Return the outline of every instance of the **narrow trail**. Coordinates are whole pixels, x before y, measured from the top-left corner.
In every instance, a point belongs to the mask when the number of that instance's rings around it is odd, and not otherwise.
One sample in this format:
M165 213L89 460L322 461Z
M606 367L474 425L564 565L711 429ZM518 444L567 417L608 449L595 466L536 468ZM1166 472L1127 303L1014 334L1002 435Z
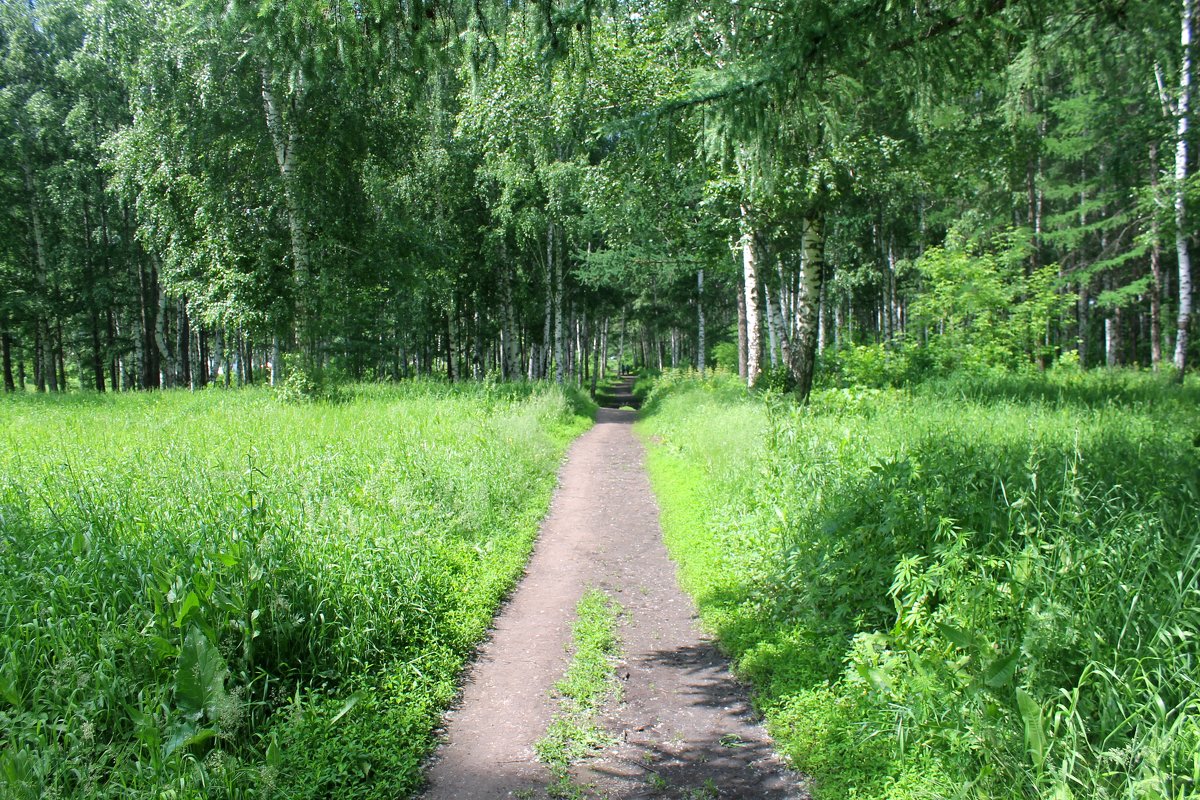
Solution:
M631 432L635 412L600 409L594 428L575 442L560 473L559 486L523 580L497 618L493 631L470 670L458 708L447 715L445 739L429 766L427 800L462 800L516 797L544 798L552 775L537 761L533 746L545 733L553 712L552 687L566 670L574 607L586 588L596 585L618 601L626 611L621 624L623 699L608 709L602 722L618 743L575 767L572 775L588 796L607 798L803 798L802 781L775 756L765 732L753 720L744 685L735 682L711 640L699 630L694 605L677 585L674 566L663 547L657 507L645 472L643 447ZM617 401L627 403L628 385Z

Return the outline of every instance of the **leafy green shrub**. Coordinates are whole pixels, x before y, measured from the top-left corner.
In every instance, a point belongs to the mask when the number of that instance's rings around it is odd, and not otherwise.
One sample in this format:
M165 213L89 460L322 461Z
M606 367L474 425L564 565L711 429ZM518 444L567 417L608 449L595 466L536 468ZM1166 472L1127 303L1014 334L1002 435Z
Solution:
M338 402L344 398L340 387L346 382L345 377L335 369L320 366L307 356L297 353L284 354L284 367L282 379L276 386L276 392L281 401L293 403L316 402Z

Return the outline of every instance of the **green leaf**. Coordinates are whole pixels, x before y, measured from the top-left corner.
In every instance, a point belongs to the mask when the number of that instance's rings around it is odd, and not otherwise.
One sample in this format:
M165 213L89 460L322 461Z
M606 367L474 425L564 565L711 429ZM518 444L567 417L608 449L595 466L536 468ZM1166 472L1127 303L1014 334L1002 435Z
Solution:
M1000 688L1010 683L1015 673L1020 653L1017 651L992 661L984 672L984 681L990 688Z
M974 650L976 647L975 639L968 633L957 627L943 623L938 623L937 628L940 634L956 646L965 650Z
M179 708L190 721L197 721L207 714L209 719L216 719L218 705L225 697L224 681L228 671L226 663L216 647L211 644L206 636L198 627L190 627L179 655L176 678L176 701Z
M339 721L363 699L365 695L363 691L359 690L351 694L347 699L338 712L331 720L331 724Z
M169 756L178 749L185 748L201 743L216 736L216 730L209 728L198 728L189 724L185 724L178 727L164 746L164 756Z
M198 597L194 591L190 591L184 599L174 624L178 628L182 626L187 617L190 612L200 607L200 603Z
M1044 762L1047 743L1044 727L1042 709L1035 699L1022 688L1016 688L1016 694L1019 710L1024 723L1026 748L1036 769L1041 770Z

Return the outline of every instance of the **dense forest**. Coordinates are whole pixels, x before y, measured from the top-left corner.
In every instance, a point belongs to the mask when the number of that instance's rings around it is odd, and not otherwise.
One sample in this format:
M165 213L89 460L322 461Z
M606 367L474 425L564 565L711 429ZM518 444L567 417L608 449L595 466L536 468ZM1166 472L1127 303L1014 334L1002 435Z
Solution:
M892 381L966 365L1189 365L1194 138L1190 131L1192 2L878 2L487 3L481 2L162 3L155 0L33 0L3 5L0 76L0 324L5 388L118 390L278 380L289 366L308 386L332 375L375 380L415 375L589 380L613 358L650 367L722 365L808 394L818 359L832 370L866 370Z

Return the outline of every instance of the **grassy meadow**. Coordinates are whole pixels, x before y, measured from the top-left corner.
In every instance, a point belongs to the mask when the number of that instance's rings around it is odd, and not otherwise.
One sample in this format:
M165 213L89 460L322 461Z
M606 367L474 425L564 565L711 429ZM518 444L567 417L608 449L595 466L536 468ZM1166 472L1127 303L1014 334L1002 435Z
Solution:
M440 713L455 693L456 674L484 631L499 601L523 568L567 443L590 424L587 402L545 386L455 386L419 382L390 387L359 387L345 403L286 404L264 391L5 398L0 409L0 796L14 798L83 797L226 798L397 798L414 790Z
M772 394L751 397L733 380L666 375L652 392L640 430L651 442L650 467L670 548L706 620L755 687L756 700L784 754L812 777L820 800L852 798L1200 798L1200 385L1192 378L1183 387L1146 373L1065 371L1044 376L980 376L948 379L904 389L824 389L805 408Z

